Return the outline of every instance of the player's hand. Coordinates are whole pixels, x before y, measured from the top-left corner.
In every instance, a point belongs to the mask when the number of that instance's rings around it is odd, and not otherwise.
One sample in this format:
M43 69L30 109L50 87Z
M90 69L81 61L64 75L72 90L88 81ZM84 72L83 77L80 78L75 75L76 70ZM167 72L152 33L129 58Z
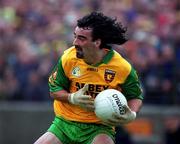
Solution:
M120 116L114 113L111 119L109 119L105 122L104 123L105 125L118 126L129 123L130 122L134 120L135 120L136 116L136 112L132 111L129 107L125 105L125 107L124 105L126 113L125 114Z
M88 89L88 84L85 84L85 86L77 91L78 92L72 93L70 94L68 98L69 102L75 105L78 105L83 108L89 111L94 111L94 100L90 95L86 95L84 94Z

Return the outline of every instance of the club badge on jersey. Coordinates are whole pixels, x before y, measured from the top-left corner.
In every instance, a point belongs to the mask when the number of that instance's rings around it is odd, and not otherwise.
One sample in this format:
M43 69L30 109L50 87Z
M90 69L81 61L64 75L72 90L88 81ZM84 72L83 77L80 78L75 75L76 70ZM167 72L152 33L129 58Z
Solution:
M107 83L109 83L113 81L115 76L116 72L112 70L106 69L104 74L104 78Z

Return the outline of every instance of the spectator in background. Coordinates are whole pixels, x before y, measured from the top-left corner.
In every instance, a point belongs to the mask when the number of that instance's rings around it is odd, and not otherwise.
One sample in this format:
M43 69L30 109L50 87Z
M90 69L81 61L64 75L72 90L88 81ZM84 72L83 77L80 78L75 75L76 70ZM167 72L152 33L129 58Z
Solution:
M165 139L165 144L180 144L180 118L174 115L175 116L170 116L164 119L166 120L164 122L165 126L165 135L164 133Z
M31 71L30 76L29 74L28 80L29 84L28 82L27 87L24 88L24 95L23 99L26 101L44 101L48 99L49 97L48 98L48 93L45 92L47 92L46 90L48 89L48 85L45 85L42 80L42 77L40 76L41 74L36 71Z

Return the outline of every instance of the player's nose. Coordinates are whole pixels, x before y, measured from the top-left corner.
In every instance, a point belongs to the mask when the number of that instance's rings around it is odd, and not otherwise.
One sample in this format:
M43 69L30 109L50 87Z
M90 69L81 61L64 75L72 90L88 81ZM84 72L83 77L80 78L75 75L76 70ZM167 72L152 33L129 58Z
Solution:
M73 43L73 45L79 45L79 42L77 38L74 38Z

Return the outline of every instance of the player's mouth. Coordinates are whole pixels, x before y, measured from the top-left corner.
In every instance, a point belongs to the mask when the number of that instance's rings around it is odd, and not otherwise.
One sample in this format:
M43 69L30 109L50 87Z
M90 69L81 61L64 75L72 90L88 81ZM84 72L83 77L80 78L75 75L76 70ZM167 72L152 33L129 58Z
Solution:
M79 58L83 58L84 55L83 52L82 48L79 46L75 45L76 51L76 56Z

